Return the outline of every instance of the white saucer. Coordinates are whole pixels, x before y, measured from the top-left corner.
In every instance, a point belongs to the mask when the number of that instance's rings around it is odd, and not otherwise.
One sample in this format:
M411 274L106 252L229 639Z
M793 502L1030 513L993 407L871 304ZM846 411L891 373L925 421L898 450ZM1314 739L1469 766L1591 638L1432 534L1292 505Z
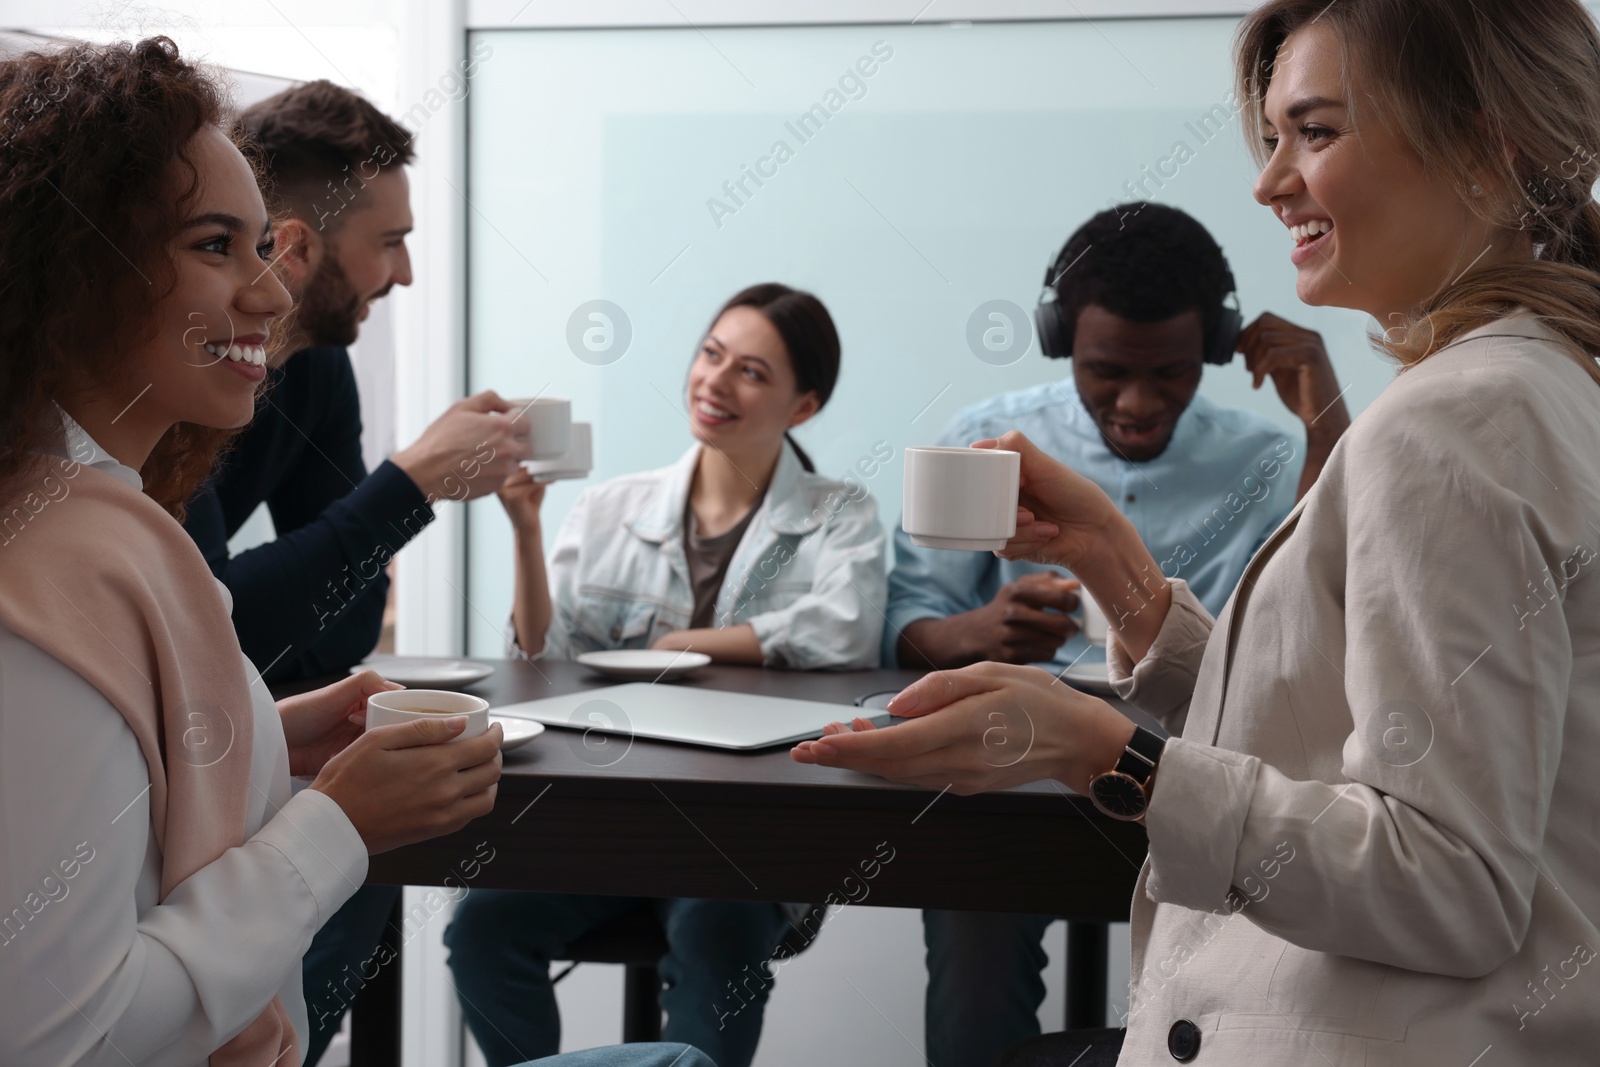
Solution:
M646 650L612 650L583 653L574 658L576 662L608 677L638 681L652 681L679 678L711 663L711 657L706 654L690 651Z
M521 465L533 478L536 483L545 484L560 480L587 478L591 472L589 468L563 468L558 466L560 459L554 460L524 461Z
M526 719L491 714L489 718L490 723L499 723L503 729L503 739L500 747L502 752L507 752L525 745L544 731L546 727L543 723L536 722Z
M1108 677L1108 665L1103 659L1091 662L1078 662L1060 675L1062 680L1078 688L1104 695L1115 695Z
M374 670L388 680L413 688L442 689L457 689L485 679L494 673L494 666L454 657L398 656L374 655L349 670L352 675L367 669Z
M979 551L997 551L1005 547L1008 539L975 539L940 537L912 534L910 538L914 546L939 549Z

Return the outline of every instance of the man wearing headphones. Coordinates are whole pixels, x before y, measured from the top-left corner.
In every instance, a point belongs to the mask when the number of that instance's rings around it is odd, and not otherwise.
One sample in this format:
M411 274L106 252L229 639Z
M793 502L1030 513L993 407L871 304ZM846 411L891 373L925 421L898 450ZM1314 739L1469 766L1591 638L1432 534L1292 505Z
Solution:
M1219 613L1252 555L1311 486L1350 419L1320 335L1267 313L1242 330L1239 310L1226 304L1235 283L1221 248L1199 222L1176 208L1141 201L1099 212L1070 237L1045 275L1046 293L1035 315L1043 353L1052 358L1072 357L1072 377L996 396L957 413L937 444L962 446L1018 428L1049 454L1099 484L1132 521L1168 579L1183 577L1212 614ZM1059 568L1001 560L991 554L919 549L898 529L884 649L885 663L945 670L984 660L1037 665L1073 680L1079 672L1104 672L1104 651L1079 634L1077 583ZM1052 916L924 911L929 979L926 1002L926 1054L933 1067L988 1065L1007 1047L1038 1033L1037 1010L1044 996L1042 936ZM1219 406L1197 393L1204 365L1230 363L1237 350L1257 388L1270 377L1284 403L1307 428L1303 444L1258 414Z

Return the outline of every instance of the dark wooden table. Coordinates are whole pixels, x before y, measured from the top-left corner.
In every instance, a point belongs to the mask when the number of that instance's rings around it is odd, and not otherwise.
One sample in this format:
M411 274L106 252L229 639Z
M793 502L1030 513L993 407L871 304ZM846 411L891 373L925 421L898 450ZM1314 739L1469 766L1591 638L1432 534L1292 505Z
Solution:
M1050 781L969 798L904 786L858 773L793 763L785 747L747 754L551 727L525 747L507 754L495 810L460 833L373 857L368 880L375 883L511 888L615 895L816 902L851 899L877 906L1048 913L1079 921L1068 938L1068 1025L1104 1025L1106 922L1124 920L1146 844L1142 827L1102 817L1087 800ZM889 670L829 673L710 666L675 684L839 703L842 721L854 715L859 697L902 688L921 673ZM579 708L620 723L627 712L604 698L609 683L573 663L489 661L496 674L467 690L500 705L591 689L600 703ZM398 1048L399 967L390 966L357 999L353 1065L389 1063Z

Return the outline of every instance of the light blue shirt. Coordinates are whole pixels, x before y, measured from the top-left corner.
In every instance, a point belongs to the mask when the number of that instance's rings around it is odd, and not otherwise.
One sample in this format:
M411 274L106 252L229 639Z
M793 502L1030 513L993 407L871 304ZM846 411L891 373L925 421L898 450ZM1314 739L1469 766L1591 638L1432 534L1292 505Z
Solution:
M963 446L1016 428L1041 449L1099 485L1130 520L1167 578L1183 578L1213 616L1220 612L1251 556L1293 508L1304 460L1300 443L1269 420L1250 412L1220 407L1198 394L1180 418L1168 447L1154 460L1135 463L1118 456L1106 444L1070 378L996 396L958 412L936 444ZM1031 572L1069 573L1059 567L1001 560L990 553L920 548L897 526L895 532L895 566L890 576L884 663L894 665L899 634L913 621L963 613L988 604L1001 586ZM1054 661L1038 665L1059 671L1072 663L1104 659L1104 653L1077 634L1063 645Z

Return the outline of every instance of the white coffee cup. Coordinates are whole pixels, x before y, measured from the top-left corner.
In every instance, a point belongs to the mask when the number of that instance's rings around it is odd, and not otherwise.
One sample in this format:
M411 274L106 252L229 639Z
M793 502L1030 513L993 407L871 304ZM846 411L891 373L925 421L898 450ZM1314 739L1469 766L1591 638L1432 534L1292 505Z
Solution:
M467 720L466 726L461 733L452 738L452 742L478 736L488 729L489 703L481 698L463 693L437 690L403 689L375 694L367 698L366 729L402 723L421 718L446 718L463 715Z
M591 423L574 421L571 425L571 444L565 453L553 459L526 461L522 465L533 477L536 482L547 483L565 479L588 477L593 465Z
M530 423L530 441L533 460L553 460L563 455L571 446L571 401L566 398L541 396L536 398L508 400L513 412Z
M903 515L902 527L917 547L983 551L1000 550L1016 532L1016 513L1019 491L1020 453L1014 451L952 447L912 447L904 449Z
M1090 644L1104 646L1107 642L1109 627L1107 618L1095 599L1086 591L1080 588L1079 593L1080 605L1078 615L1082 634Z

